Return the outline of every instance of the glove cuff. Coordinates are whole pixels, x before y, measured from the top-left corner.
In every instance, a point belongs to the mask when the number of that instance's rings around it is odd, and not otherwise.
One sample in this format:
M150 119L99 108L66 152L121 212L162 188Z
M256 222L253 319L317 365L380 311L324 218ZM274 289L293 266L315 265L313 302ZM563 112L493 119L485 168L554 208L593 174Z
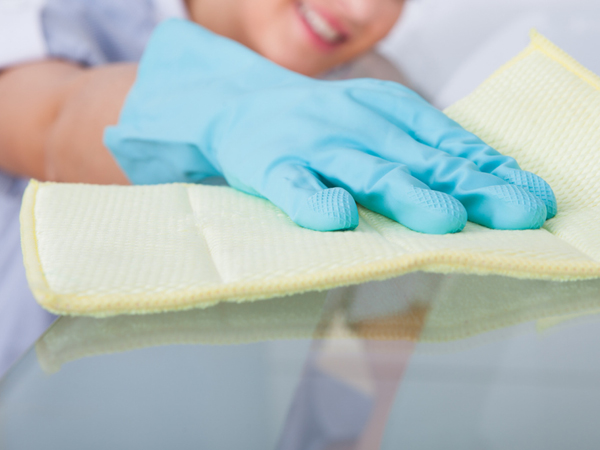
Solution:
M163 142L150 139L127 132L127 128L119 127L108 127L104 134L104 143L111 151L117 162L132 184L155 184L181 182L186 183L194 183L211 176L219 176L220 174L195 145L182 142Z

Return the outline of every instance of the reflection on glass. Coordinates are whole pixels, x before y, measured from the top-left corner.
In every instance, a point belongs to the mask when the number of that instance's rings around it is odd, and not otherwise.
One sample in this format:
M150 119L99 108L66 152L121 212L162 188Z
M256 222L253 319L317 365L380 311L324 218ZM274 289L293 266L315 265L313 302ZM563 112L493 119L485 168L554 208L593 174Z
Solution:
M120 316L103 319L80 317L64 317L35 345L41 366L49 373L57 371L63 363L82 357L124 351L139 348L175 344L234 344L286 339L319 339L340 337L340 327L332 327L330 322L334 320L345 325L348 331L344 337L372 340L400 340L439 343L463 339L537 319L540 331L575 318L600 313L600 280L573 282L557 282L517 279L498 276L449 275L414 273L394 279L335 289L328 292L315 292L288 297L242 303L222 303L210 308L150 315Z
M481 347L493 333L496 339L512 339L522 324L536 323L539 332L591 319L600 309L600 281L588 281L564 283L475 276L416 273L395 279L282 298L242 303L224 303L202 310L103 319L63 317L37 342L35 354L29 354L0 384L0 448L38 448L42 443L47 448L112 448L126 441L134 447L143 436L144 448L226 448L294 450L322 450L398 448L416 425L406 426L407 417L414 417L413 411L405 411L407 378L422 384L424 394L435 392L423 408L428 418L439 409L443 423L480 414L486 406L487 390L497 379L492 369L481 366L480 353L474 365L461 366L449 359L439 366L438 359L452 356L458 344L468 342ZM572 376L586 382L590 390L598 388L595 377L560 366L552 372L522 372L524 382L534 379L547 389L540 394L546 399L551 383L568 383ZM465 405L477 405L477 411L465 410L463 415L448 415L462 400ZM417 372L412 365L417 357L432 358ZM25 432L31 427L45 427L43 438ZM434 345L443 352L432 355L422 352ZM485 354L491 364L501 364L502 358ZM428 375L431 385L419 380L419 373ZM518 374L509 377L511 387L520 379ZM432 437L428 442L444 443L443 437ZM440 402L444 394L453 400L446 404ZM559 384L555 392L564 392L564 385Z
M376 449L380 447L387 420L398 387L415 344L405 341L349 340L317 340L308 355L302 377L294 396L277 446L278 450Z

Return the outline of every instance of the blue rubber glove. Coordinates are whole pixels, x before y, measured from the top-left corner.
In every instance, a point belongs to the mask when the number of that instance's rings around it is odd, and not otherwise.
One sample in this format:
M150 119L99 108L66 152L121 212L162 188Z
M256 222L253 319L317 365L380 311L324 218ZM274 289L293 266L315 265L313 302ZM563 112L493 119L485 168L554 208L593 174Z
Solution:
M152 36L139 67L137 79L126 100L117 126L107 128L104 140L133 184L197 182L208 176L222 175L236 189L269 199L303 227L321 231L354 229L358 224L357 202L414 230L434 234L459 232L468 220L496 229L535 229L556 213L556 200L549 185L536 175L520 170L514 159L501 155L400 84L375 80L320 81L286 70L237 43L184 20L169 20L160 25Z

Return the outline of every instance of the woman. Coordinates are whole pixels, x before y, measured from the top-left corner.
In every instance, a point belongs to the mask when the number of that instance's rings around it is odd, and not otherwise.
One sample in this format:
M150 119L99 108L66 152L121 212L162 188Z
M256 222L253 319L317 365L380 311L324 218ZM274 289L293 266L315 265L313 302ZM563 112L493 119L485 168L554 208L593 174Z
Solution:
M503 157L424 102L420 97L398 84L361 80L326 82L315 79L367 53L391 29L402 12L403 0L178 0L48 0L41 2L19 0L0 11L0 148L0 180L13 200L2 219L3 241L12 243L13 253L0 252L0 268L9 264L20 268L16 214L22 182L6 175L70 182L108 183L198 181L213 175L224 176L234 187L272 200L302 226L324 231L352 229L359 223L355 201L419 231L434 233L458 232L468 219L495 228L537 228L557 210L551 189L535 175L522 173L512 159ZM26 305L22 273L4 280L16 280L3 308ZM32 309L0 315L14 330L32 322ZM12 347L20 351L36 336L33 331ZM138 71L138 61L145 51L143 66L149 70ZM38 332L50 319L40 316ZM167 18L188 19L162 23ZM511 202L515 195L526 202Z
M183 11L190 21L172 21L158 28L146 49L146 68L138 73L137 63L101 64L136 57L152 32L159 10L146 0L124 6L114 1L49 0L42 21L50 55L58 58L8 69L0 78L0 163L6 171L42 179L102 183L196 182L213 175L224 176L233 187L270 199L301 226L322 231L352 229L358 225L356 201L415 230L430 233L460 232L468 219L491 228L512 229L538 228L557 211L550 186L536 176L522 173L513 159L502 156L400 85L362 80L340 83L328 83L297 75L317 76L364 53L389 32L402 11L402 0L188 0ZM137 41L130 45L125 37L133 31Z

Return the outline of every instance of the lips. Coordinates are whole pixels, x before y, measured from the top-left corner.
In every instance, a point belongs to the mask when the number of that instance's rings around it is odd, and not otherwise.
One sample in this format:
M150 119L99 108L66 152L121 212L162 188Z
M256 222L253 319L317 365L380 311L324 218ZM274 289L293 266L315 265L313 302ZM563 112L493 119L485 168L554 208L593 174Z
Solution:
M345 42L348 38L348 34L339 24L335 23L334 19L328 16L322 12L310 6L304 1L297 2L297 9L301 19L310 34L317 44L327 49L331 49Z

